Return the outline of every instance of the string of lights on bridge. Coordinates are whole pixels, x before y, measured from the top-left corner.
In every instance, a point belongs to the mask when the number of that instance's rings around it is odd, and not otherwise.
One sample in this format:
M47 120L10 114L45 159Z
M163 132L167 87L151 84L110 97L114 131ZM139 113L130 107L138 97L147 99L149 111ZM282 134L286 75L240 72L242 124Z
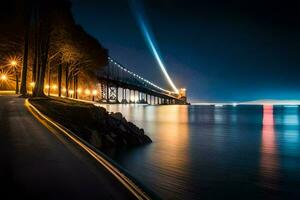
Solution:
M165 92L169 94L177 94L177 93L170 91L160 87L152 82L131 71L124 67L120 64L114 60L110 57L108 57L109 62L113 63L114 64L119 68L124 71L132 75L136 78L142 81L143 81L157 89L158 89Z

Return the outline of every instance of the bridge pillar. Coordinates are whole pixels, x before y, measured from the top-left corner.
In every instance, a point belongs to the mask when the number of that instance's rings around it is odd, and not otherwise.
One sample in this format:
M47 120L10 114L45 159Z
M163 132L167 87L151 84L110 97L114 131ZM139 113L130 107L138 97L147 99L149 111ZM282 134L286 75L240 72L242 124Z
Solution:
M135 104L136 102L136 90L134 90L134 97L133 100Z
M118 103L118 96L117 98L118 92L118 87L111 84L110 84L108 88L109 90L108 94L109 94L108 102L107 103L111 102L114 103Z
M130 88L129 91L129 103L132 103L132 92Z
M101 101L107 103L108 103L109 99L109 95L108 92L109 94L108 88L109 90L108 85L108 83L106 82L102 82L101 84L100 82L101 92Z
M148 105L148 95L149 94L145 93L146 97L146 102Z
M138 97L138 103L141 103L141 92L137 91Z
M120 87L116 86L116 103L119 103L119 88Z
M121 102L122 104L126 104L127 103L126 94L126 88L122 88L122 98Z
M109 84L110 83L106 82L106 103L109 103Z

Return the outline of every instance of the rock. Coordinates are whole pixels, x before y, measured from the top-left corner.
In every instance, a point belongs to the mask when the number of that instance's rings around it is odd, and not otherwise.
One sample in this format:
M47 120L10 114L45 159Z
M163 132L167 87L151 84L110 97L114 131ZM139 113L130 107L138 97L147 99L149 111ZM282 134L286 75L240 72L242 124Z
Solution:
M120 130L124 132L126 132L126 129L124 125L122 123L119 127Z
M116 119L121 121L123 119L123 115L119 112L115 112L117 113L111 113L110 116Z
M102 141L100 136L98 132L94 130L92 130L90 142L93 146L99 149L102 147Z

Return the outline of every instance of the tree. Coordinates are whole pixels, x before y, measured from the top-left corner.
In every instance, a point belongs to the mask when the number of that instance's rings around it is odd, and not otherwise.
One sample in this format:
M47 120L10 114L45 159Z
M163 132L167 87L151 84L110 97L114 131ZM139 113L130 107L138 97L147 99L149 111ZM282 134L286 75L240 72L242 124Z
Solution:
M21 86L20 91L21 95L26 96L27 92L27 83L26 85L27 79L27 73L28 63L29 39L30 20L31 16L31 5L33 5L29 2L30 3L25 4L25 9L24 14L25 12L24 19L25 28L24 35L24 47L23 60L22 75Z

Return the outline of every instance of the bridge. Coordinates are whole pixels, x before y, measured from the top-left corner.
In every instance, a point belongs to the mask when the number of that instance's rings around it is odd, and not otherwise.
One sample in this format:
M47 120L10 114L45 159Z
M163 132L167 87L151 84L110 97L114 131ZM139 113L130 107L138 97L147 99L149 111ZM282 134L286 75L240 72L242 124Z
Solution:
M102 69L97 71L98 84L98 88L101 92L100 93L100 99L101 103L120 103L124 104L129 103L158 104L186 104L186 92L184 88L180 89L178 93L164 89L155 84L130 70L119 63L110 57L108 57L108 64Z

